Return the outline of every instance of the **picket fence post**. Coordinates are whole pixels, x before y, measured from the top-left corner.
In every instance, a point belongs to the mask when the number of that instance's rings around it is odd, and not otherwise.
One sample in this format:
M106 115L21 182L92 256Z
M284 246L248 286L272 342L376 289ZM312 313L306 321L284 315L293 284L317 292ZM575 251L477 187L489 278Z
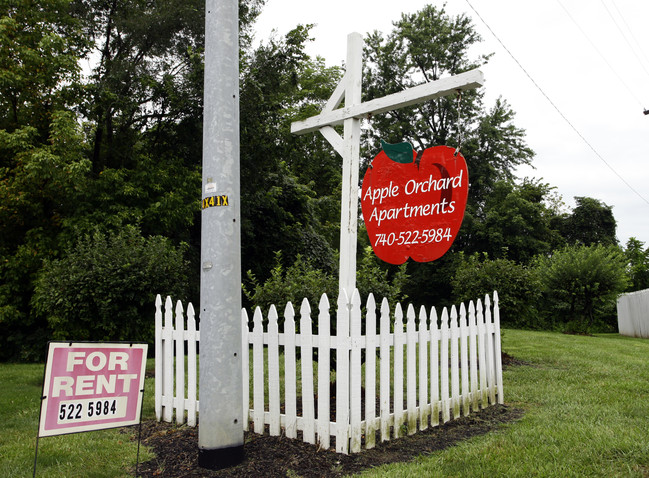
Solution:
M498 404L504 404L502 374L502 362L501 339L500 323L499 300L497 291L494 291L493 295L494 299L493 303L494 317L494 333L495 347L496 369L497 390L498 396Z
M284 322L285 336L285 409L286 407L285 433L288 438L297 438L297 397L296 374L296 338L295 311L291 302L287 302L284 313L285 320Z
M187 383L188 389L187 402L185 407L187 411L187 420L188 426L196 427L198 406L197 397L197 351L198 333L196 329L195 310L190 302L187 309L187 330L186 334L187 346L188 374Z
M419 429L423 431L428 428L428 420L430 413L430 408L428 405L428 384L429 380L428 367L428 349L429 337L426 320L426 311L422 305L419 312L419 332L418 330L419 350Z
M380 369L379 373L380 387L380 420L381 442L390 441L390 428L391 424L390 405L390 397L391 393L390 386L390 347L391 343L390 328L390 311L387 299L383 297L380 312L380 335L379 339L380 347Z
M377 426L376 425L376 345L376 305L374 297L370 292L366 304L366 331L365 329L366 343L365 378L365 421L366 425L365 436L365 445L366 449L371 449L375 446Z
M155 301L155 336L154 351L155 369L154 376L155 398L155 410L156 420L159 421L162 419L162 404L163 362L163 356L162 351L163 347L162 334L162 302L161 295L157 293Z
M338 298L336 342L337 349L336 354L336 452L347 454L349 445L349 362L350 343L349 304L348 297L344 289L341 290Z
M439 426L440 409L439 386L439 366L440 362L439 353L439 342L440 338L436 308L432 306L430 314L430 390L431 412L431 427Z

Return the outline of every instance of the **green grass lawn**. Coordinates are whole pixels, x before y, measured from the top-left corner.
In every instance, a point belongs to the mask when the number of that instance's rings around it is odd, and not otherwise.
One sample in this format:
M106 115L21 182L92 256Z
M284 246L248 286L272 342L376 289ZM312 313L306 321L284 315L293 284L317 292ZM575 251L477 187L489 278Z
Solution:
M505 330L503 340L504 351L530 365L510 367L504 371L505 397L506 404L526 410L523 418L486 435L475 437L449 449L419 458L413 462L388 465L365 472L369 476L554 476L558 477L575 476L649 476L649 340L625 338L617 335L572 336L553 333ZM0 364L0 477L24 477L32 474L43 369L42 365ZM137 446L133 435L111 430L40 439L37 476L58 477L128 477L128 470L134 466ZM144 418L153 418L153 380L147 379ZM141 449L141 460L147 460L147 450Z

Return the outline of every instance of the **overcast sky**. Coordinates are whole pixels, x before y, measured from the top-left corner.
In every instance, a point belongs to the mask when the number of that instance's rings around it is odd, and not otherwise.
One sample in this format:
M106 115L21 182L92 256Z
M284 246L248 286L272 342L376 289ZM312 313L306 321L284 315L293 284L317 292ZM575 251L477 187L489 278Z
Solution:
M487 66L481 68L485 76L486 104L489 108L500 95L507 100L516 113L515 124L526 130L528 144L536 153L533 169L525 168L518 171L520 176L540 178L555 187L569 208L574 206L573 196L592 196L611 206L618 224L617 235L623 245L631 236L649 244L649 116L642 113L649 106L649 0L548 0L537 2L514 0L449 0L446 4L447 12L453 15L464 13L470 17L484 41L476 48L477 53L495 53ZM311 31L314 40L307 49L310 54L323 56L329 65L342 65L346 56L346 37L351 32L367 33L377 29L387 35L402 12L413 13L430 3L439 6L443 3L418 0L330 0L323 2L304 0L268 0L257 25L256 41L265 41L274 29L282 35L298 24L317 24ZM519 67L507 50L513 55L523 68Z

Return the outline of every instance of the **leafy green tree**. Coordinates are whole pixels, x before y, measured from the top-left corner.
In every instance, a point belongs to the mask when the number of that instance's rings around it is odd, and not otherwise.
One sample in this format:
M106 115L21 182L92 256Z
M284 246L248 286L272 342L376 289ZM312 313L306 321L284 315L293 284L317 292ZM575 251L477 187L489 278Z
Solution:
M628 283L626 272L626 260L623 252L618 246L606 246L597 244L589 246L574 245L555 252L550 256L539 256L537 267L542 286L543 296L543 309L548 325L572 332L591 332L595 330L609 330L615 328L615 309L617 296L626 290Z
M575 197L576 205L571 214L564 219L562 226L562 233L568 243L581 244L588 246L593 244L614 245L618 243L616 236L616 221L613 214L612 207L605 204L599 200L588 197Z
M88 43L77 20L71 14L70 2L63 0L46 0L41 2L25 1L0 1L0 359L32 359L42 352L47 326L31 314L29 302L33 289L33 279L44 259L56 256L60 251L59 235L79 199L89 164L83 155L84 137L70 108L78 101L80 91L78 59L88 50Z
M501 323L506 327L542 328L543 324L539 320L538 302L541 288L537 273L535 269L506 258L490 259L487 254L480 255L476 253L470 256L461 255L461 260L455 272L452 282L454 299L458 302L467 302L471 300L483 299L486 294L492 295L493 291L498 291Z
M649 288L649 248L645 248L645 244L632 236L627 242L625 249L625 255L627 262L627 273L631 282L630 285L630 290L633 291Z
M135 226L127 226L115 233L103 233L98 230L81 238L74 247L67 250L63 258L47 261L38 276L32 301L35 310L38 315L46 318L54 339L65 340L135 340L153 343L154 329L151 317L155 294L171 295L181 300L186 299L187 285L187 264L183 257L183 248L177 248L166 238L159 236L143 237Z
M539 181L525 179L519 184L505 180L495 183L493 191L486 199L480 220L473 223L473 245L478 251L488 253L491 258L505 257L519 263L527 264L538 254L547 254L561 245L562 239L555 227L556 217L555 212L545 203L553 188Z
M332 244L337 244L339 217L340 178L340 159L319 135L295 136L290 133L290 125L295 119L315 114L317 108L326 101L341 75L339 68L327 68L321 59L311 59L304 50L309 37L309 27L299 26L281 38L273 38L247 54L242 65L241 100L240 105L241 123L242 253L244 270L250 270L263 282L273 267L273 259L275 251L283 251L282 259L285 267L293 263L298 254L311 259L324 271L331 273L337 265Z

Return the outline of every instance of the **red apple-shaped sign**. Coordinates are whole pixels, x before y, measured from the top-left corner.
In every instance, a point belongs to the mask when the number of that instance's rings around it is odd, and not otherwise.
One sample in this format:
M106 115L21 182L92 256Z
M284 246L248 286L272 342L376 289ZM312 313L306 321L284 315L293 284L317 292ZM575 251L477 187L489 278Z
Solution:
M364 220L371 244L376 255L387 263L402 264L410 257L417 262L428 262L438 259L449 250L461 226L468 196L468 172L465 159L453 147L437 146L426 149L417 163L416 154L408 143L392 145L382 142L383 150L373 160L366 172L362 184L361 203Z

